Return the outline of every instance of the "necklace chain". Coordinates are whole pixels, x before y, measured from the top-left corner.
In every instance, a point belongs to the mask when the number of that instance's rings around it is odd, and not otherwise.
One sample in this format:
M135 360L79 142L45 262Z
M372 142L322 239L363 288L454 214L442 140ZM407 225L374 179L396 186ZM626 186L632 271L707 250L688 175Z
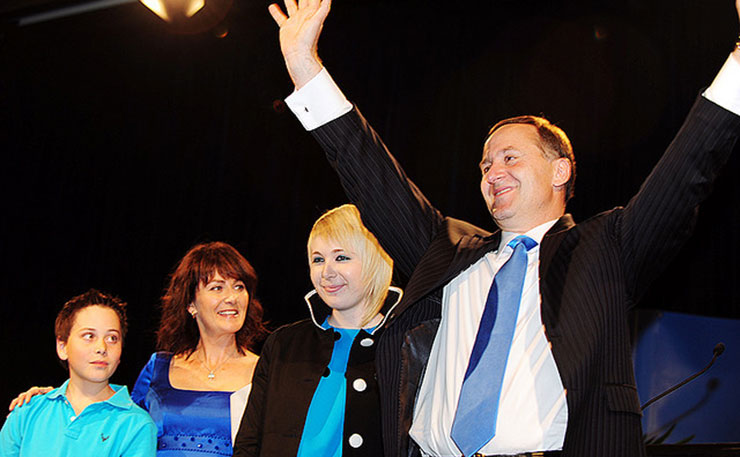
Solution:
M202 360L199 356L198 360L201 364L208 372L207 377L209 381L214 381L216 376L215 373L217 371L234 356L230 355L216 366L215 368L210 368L207 364L205 360L205 351L202 351L203 355Z

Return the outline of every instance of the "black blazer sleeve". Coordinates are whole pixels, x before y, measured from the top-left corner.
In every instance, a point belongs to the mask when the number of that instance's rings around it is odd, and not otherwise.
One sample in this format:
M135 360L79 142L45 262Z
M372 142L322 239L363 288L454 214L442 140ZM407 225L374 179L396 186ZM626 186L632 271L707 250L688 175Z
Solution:
M378 135L356 109L312 132L323 148L331 165L335 168L348 197L359 209L365 224L376 236L383 247L394 260L394 266L405 278L409 277L439 229L444 219L442 215L427 199L418 188L406 175L404 171L388 150Z
M638 300L650 283L662 270L665 264L671 260L692 232L696 219L699 204L707 198L711 191L713 182L730 156L740 131L740 117L699 96L680 130L636 195L630 201L622 213L618 234L623 252L625 278L632 289L627 291L632 298L632 305Z

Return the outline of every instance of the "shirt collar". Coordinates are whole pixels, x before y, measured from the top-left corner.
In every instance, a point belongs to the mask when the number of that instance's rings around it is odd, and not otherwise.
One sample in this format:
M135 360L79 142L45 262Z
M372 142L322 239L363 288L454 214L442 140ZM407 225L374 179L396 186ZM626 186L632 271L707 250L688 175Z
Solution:
M527 236L540 244L544 236L550 228L552 228L559 219L557 218L546 222L540 225L535 227L524 233L519 233L504 231L501 232L501 240L498 249L499 252L512 240L517 236L522 235Z
M323 302L315 289L305 295L304 298L308 306L312 322L318 327L326 330L321 323L326 321L332 310ZM389 286L387 295L384 304L379 312L383 315L383 320L371 330L363 329L372 335L377 329L382 327L392 312L400 302L403 295L403 290L394 286Z
M110 387L115 391L114 395L107 400L105 402L122 409L130 409L134 403L131 399L126 386L122 385L110 384Z
M50 399L55 399L61 396L61 397L65 397L66 395L66 391L70 380L68 378L61 386L49 392L45 397L45 398Z
M132 407L133 403L128 393L127 387L122 385L110 384L110 387L116 392L109 398L101 403L107 403L113 406L123 409L129 409ZM70 381L68 378L61 386L49 392L45 397L50 400L61 397L66 398L66 392Z
M336 331L340 331L344 330L351 331L358 330L356 331L363 330L370 334L372 334L380 324L375 326L361 329L350 329L336 328L331 325L328 321L328 315L327 317L321 325L321 329L327 330L332 329Z

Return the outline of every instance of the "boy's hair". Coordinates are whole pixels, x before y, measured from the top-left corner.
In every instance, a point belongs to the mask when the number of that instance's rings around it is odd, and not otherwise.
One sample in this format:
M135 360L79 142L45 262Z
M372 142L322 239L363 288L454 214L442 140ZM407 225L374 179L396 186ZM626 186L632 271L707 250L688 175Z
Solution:
M118 298L95 289L91 289L86 292L73 298L66 302L56 318L55 325L55 335L57 340L67 342L77 314L81 310L90 306L100 306L112 309L117 315L119 319L121 331L121 341L124 341L127 330L127 321L126 308L127 304Z

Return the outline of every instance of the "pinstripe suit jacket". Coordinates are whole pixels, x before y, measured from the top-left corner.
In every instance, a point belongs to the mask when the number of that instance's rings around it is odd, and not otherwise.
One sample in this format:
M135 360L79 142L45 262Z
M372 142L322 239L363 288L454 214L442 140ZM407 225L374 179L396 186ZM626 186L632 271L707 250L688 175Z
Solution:
M636 195L626 204L577 224L566 214L545 235L540 248L541 317L567 394L568 423L563 450L563 456L636 457L645 453L641 438L640 409L633 372L626 314L691 233L699 204L709 194L713 180L730 155L740 130L740 118L700 96L678 134ZM443 216L421 193L356 109L313 132L338 174L349 199L359 207L364 221L394 260L401 277L408 278L403 299L389 319L378 349L376 361L382 400L384 450L386 457L414 454L408 435L415 397L440 318L442 287L486 253L497 248L501 232L490 233L465 222Z

